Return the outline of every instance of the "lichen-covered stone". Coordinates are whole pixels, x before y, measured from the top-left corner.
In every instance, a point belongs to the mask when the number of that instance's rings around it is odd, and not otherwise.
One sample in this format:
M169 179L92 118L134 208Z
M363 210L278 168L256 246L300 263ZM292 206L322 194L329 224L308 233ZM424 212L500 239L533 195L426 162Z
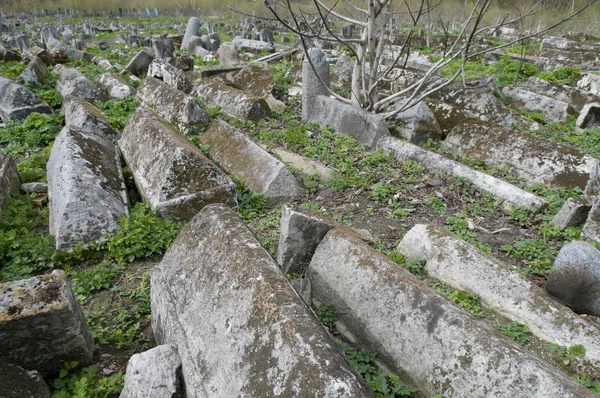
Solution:
M581 237L583 239L587 239L595 242L600 243L600 196L598 196L592 201L592 206L588 214L587 220L586 220L582 230Z
M594 102L585 105L582 109L576 121L576 126L582 129L595 128L600 127L600 103Z
M213 203L225 203L233 208L237 205L235 189L235 184L200 151L195 145L190 142L171 125L147 109L141 107L133 114L123 132L119 145L124 158L134 177L137 186L143 198L150 204L151 208L164 216L170 216L178 220L189 220L206 205Z
M105 88L108 92L109 96L116 99L125 99L129 97L134 94L134 89L131 87L124 81L120 78L109 73L104 73L98 80L98 85Z
M71 250L77 246L106 238L106 234L113 234L119 227L119 219L128 214L128 202L118 149L111 143L109 139L98 134L92 134L81 131L67 125L61 130L54 143L47 166L48 174L49 216L50 233L55 237L57 250Z
M413 106L403 111L388 119L388 126L392 134L415 144L424 144L428 139L437 140L441 140L443 136L442 130L435 117L425 102L420 101ZM386 111L392 111L405 105L408 101L408 99L403 98L393 102L386 109Z
M88 101L100 100L105 102L108 98L108 94L106 90L97 86L75 68L60 68L60 76L55 87L61 94L64 99L70 96L83 98Z
M592 393L553 365L548 365L487 325L476 320L466 312L446 299L391 260L345 230L334 229L329 231L318 247L309 266L307 276L311 281L313 297L325 304L336 306L338 318L366 348L378 352L378 356L394 373L401 374L406 381L418 387L424 396L441 394L445 397L485 397L540 398L593 397Z
M578 149L565 146L516 131L510 131L502 128L480 124L463 124L454 128L442 144L442 148L456 153L462 156L485 161L488 166L502 168L509 168L520 179L528 185L539 183L556 187L579 187L588 194L597 192L600 187L600 162L591 156L581 153Z
M77 130L87 134L98 135L101 137L111 139L118 139L120 136L120 132L113 128L99 109L82 98L77 98L71 97L63 101L62 109L65 115L65 124L70 126Z
M51 273L24 280L0 284L0 360L20 366L26 369L35 369L45 376L54 375L64 368L64 362L76 361L83 365L90 364L94 347L92 336L87 326L81 306L76 300L64 272L56 270Z
M132 74L138 76L144 75L147 71L154 58L154 57L149 54L145 50L141 50L132 58L126 67L126 70Z
M151 280L152 323L158 344L177 344L182 363L182 373L188 397L250 397L349 398L374 397L372 393L352 371L335 344L292 288L275 262L233 211L222 205L206 206L183 230L152 273Z
M595 74L590 73L586 73L577 83L577 87L582 90L586 91L594 95L600 95L600 76Z
M36 371L27 371L23 368L0 361L0 397L7 398L51 398L50 390L44 381L41 375Z
M166 85L170 86L187 94L191 92L193 87L191 78L182 70L170 64L165 60L155 58L149 66L147 76L158 78L163 81Z
M215 79L219 80L224 83L230 86L240 90L250 95L265 99L271 94L275 84L269 65L265 62L261 63L254 63L250 65L244 65L241 69L225 73L219 74Z
M446 283L453 288L477 295L485 306L491 308L512 320L528 326L532 334L548 342L567 347L580 344L586 347L586 356L590 359L600 362L600 330L575 314L568 308L555 301L542 290L498 260L485 254L475 247L447 232L441 226L417 224L408 232L396 249L409 259L425 262L425 269L429 275Z
M552 223L556 225L562 229L583 224L586 220L591 209L591 202L589 197L580 197L578 198L570 198L566 200L560 210L552 219Z
M187 95L183 92L167 85L158 79L148 76L143 82L138 90L137 97L141 104L156 111L160 116L178 128L181 132L186 133L201 126L204 126L210 123L210 117L208 113L198 102L194 97Z
M537 112L542 114L547 119L554 121L565 121L568 114L576 114L575 109L567 103L544 95L538 94L517 88L507 86L502 89L503 97L514 107L526 109L531 112Z
M119 398L182 398L181 367L181 360L179 357L177 347L168 343L167 345L160 345L149 350L132 356L128 363L124 386Z
M533 76L526 80L523 86L524 89L535 93L544 95L567 103L577 110L581 110L586 103L591 102L598 101L598 97L567 85L562 85Z
M36 112L46 114L53 114L52 110L43 100L36 96L29 90L21 85L10 80L0 76L0 118L5 122L25 119L30 114Z
M271 115L271 111L264 99L253 97L239 90L219 82L206 79L198 80L192 91L193 95L199 96L208 104L212 106L219 106L224 113L243 121L251 120L256 121L263 119Z
M17 82L21 84L29 83L38 84L42 85L47 83L48 71L46 66L42 60L38 57L32 57L27 66L18 78Z
M19 192L19 188L20 184L18 172L15 164L10 154L4 154L0 152L0 216L6 207L11 196Z
M303 190L293 175L282 162L278 160L265 151L242 133L223 121L212 126L205 134L200 137L200 142L209 146L209 153L211 158L218 161L221 168L230 174L243 180L248 189L254 193L267 195L270 203L275 204L288 201L302 194Z
M264 51L274 51L275 48L273 44L265 42L258 40L245 39L237 35L232 41L233 44L237 46L240 50L245 51L257 51L255 52Z

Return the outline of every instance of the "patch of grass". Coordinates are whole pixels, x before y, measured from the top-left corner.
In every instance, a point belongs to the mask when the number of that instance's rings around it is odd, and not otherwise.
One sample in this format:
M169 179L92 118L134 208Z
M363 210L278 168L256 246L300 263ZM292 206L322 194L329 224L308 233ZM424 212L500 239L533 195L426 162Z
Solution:
M92 365L79 370L75 373L78 363L72 362L66 363L64 369L59 373L59 378L55 379L52 385L52 398L104 398L120 393L124 384L124 375L120 372L118 372L106 377L98 378L99 369L97 365Z
M446 213L446 207L444 202L442 198L436 197L432 197L428 198L425 198L423 201L424 204L432 208L432 210L436 213L441 216L444 216Z
M22 62L16 61L4 61L0 63L0 76L4 77L11 80L15 81L25 68L25 66Z
M254 233L257 239L266 250L270 253L272 257L276 258L277 255L276 250L279 237L281 217L281 209L277 208L268 212L262 212L253 219L246 221L247 225Z
M303 181L305 189L307 195L313 195L319 191L321 184L321 176L317 174L312 174L307 176L306 176Z
M478 239L477 234L469 229L469 225L466 219L466 213L460 213L459 215L451 217L446 218L445 228L449 231L453 233L458 237L473 245L489 255L492 251L491 247L483 243Z
M52 144L50 144L40 152L32 155L18 164L17 167L21 184L22 183L35 182L46 182L47 180L46 166L51 152Z
M284 60L282 61L269 64L276 86L276 90L287 93L288 90L296 85L295 79L291 72L293 65L292 61Z
M519 271L525 274L531 273L538 274L548 274L551 270L553 262L558 250L550 246L542 240L538 239L523 239L516 242L512 245L505 245L500 248L512 257L524 260L525 267L519 268Z
M573 378L579 383L589 389L594 393L597 395L600 395L600 378L593 378L587 375L575 375Z
M542 72L537 76L540 78L552 82L563 85L567 85L571 84L572 80L577 73L581 72L581 67L569 66L563 66L549 72Z
M60 105L62 101L62 97L60 93L55 89L59 74L51 71L48 75L47 82L46 84L42 85L29 82L24 85L29 89L36 95L46 102L51 108L56 108Z
M236 190L238 205L238 214L244 222L248 222L258 217L267 210L268 197L263 194L254 194L247 188L242 180L233 178L236 185Z
M4 128L0 130L0 150L11 155L15 158L40 151L56 138L62 127L64 118L63 114L55 115L32 113L25 120L8 122Z
M396 252L389 251L384 254L389 258L397 264L401 266L414 275L421 279L427 278L427 273L422 263L416 260L407 260L403 254Z
M553 353L560 358L570 360L577 358L584 358L586 354L586 348L580 344L574 345L570 347L566 347L551 343L547 345L548 350Z
M504 325L498 324L494 325L494 327L508 337L522 346L525 347L527 346L529 341L530 335L528 326L527 326L515 321L514 321Z
M114 99L103 102L99 100L95 101L95 105L104 112L107 120L114 127L119 130L122 131L133 113L139 105L138 101L133 96L122 100Z
M575 126L575 121L573 117L567 116L567 123L557 122L553 122L549 123L540 130L530 132L530 134L555 142L565 145L573 146L585 153L600 159L600 129L596 128L578 131Z
M388 202L392 200L397 193L401 190L401 188L392 184L380 182L375 184L371 188L372 191L370 196L372 200L378 203L383 204Z
M482 318L486 315L481 305L480 298L476 295L468 293L467 292L450 288L443 282L438 282L429 285L436 291L445 296L453 302L477 318Z

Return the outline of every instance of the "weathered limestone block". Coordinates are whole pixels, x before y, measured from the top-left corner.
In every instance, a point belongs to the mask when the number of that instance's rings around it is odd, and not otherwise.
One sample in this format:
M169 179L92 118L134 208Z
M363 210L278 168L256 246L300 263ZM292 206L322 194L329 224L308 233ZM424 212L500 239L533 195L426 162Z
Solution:
M392 137L387 137L380 140L376 149L381 149L387 152L392 152L398 160L402 161L410 159L415 161L421 164L429 170L445 175L464 178L471 182L476 187L503 199L508 203L514 206L524 207L536 212L547 206L548 203L543 199L537 196L506 182L481 172L475 170L458 162L433 152L427 151L415 145L401 141Z
M317 214L305 210L299 211L285 204L282 208L282 213L280 227L280 236L278 248L277 262L286 274L291 273L301 274L307 268L318 245L328 231L334 227L334 223L327 217L322 214Z
M219 106L223 112L232 117L245 121L251 120L255 121L263 119L271 115L271 111L264 99L252 97L241 91L216 81L204 79L195 82L195 86L192 91L192 95L199 96L208 104L212 106Z
M61 94L64 99L70 96L83 98L88 101L92 102L95 100L106 101L108 98L108 92L103 88L101 88L96 85L75 68L61 68L59 73L61 74L56 84L56 88Z
M558 300L569 307L575 312L600 316L600 251L590 244L585 242L576 241L562 247L555 261L550 275L546 284L547 291ZM593 357L587 344L583 344L586 348L586 356Z
M250 65L244 65L241 69L223 73L214 78L230 86L240 90L249 95L266 99L269 95L270 96L275 85L274 79L268 64L265 62L261 63L254 63Z
M275 262L233 211L221 204L208 206L198 213L181 233L152 273L151 280L152 323L158 344L177 344L182 363L182 373L188 397L316 397L346 398L373 397L372 393L351 370L332 340L294 291Z
M379 140L390 135L386 121L382 116L343 103L335 99L320 95L314 99L314 104L312 107L311 113L307 115L306 120L310 122L316 122L331 126L336 132L351 135L360 143L370 148L374 148Z
M116 139L120 138L120 132L113 128L99 109L82 98L77 98L71 97L63 101L62 109L65 115L65 124L70 126L74 129L89 135L98 135L103 138Z
M307 275L311 281L313 297L325 304L336 306L339 320L369 349L378 352L378 358L410 384L417 385L424 396L440 394L446 397L492 397L535 398L593 397L591 393L554 366L545 363L487 325L476 320L463 310L442 297L407 271L345 230L333 229L328 232L313 256Z
M36 371L27 371L20 367L6 363L0 361L0 396L4 398L51 398L50 390L44 381L41 375Z
M36 112L46 114L53 114L52 110L45 102L35 95L29 90L21 85L3 77L0 77L0 118L5 122L25 119L30 114Z
M565 121L568 113L573 115L577 113L573 107L567 103L544 95L534 93L517 88L507 86L502 89L502 93L505 99L512 105L519 108L523 108L529 111L541 113L545 118L554 121Z
M129 97L134 94L134 89L128 85L125 81L120 78L109 73L106 73L101 75L98 81L98 85L106 89L110 98L121 99L125 99Z
M600 95L600 75L588 73L583 75L582 79L577 82L577 87L582 90L586 91L594 95Z
M294 176L284 164L265 151L242 133L223 121L212 126L205 134L200 137L200 142L209 146L209 153L211 158L218 161L221 168L228 173L244 180L244 184L254 193L267 195L271 204L278 204L292 199L302 194L302 189Z
M558 226L562 229L583 224L586 220L591 209L591 202L589 197L581 197L579 198L570 198L566 200L558 213L552 218L552 223Z
M164 60L155 59L149 66L147 76L161 79L165 84L183 92L189 94L192 90L193 86L190 77L182 70L170 64Z
M538 94L544 95L569 104L576 110L580 111L586 103L591 102L598 101L598 97L572 87L555 83L533 76L526 80L523 86L524 89Z
M188 44L188 48L189 54L194 55L202 59L206 56L211 54L211 52L203 47L204 43L201 37L196 36L192 36L189 40Z
M0 152L0 216L6 207L11 196L19 192L19 188L20 184L18 172L15 164L10 154L4 154Z
M415 105L399 113L388 120L388 126L392 134L415 144L424 144L428 139L441 140L443 136L442 130L435 117L425 102L420 101ZM395 102L386 110L390 111L398 109L408 102L408 99L401 99Z
M69 60L76 61L84 61L89 62L91 63L94 56L90 53L77 49L69 47L64 48L64 53L68 58Z
M543 340L556 344L569 347L578 344L584 345L587 351L586 356L594 360L600 360L600 330L587 322L549 296L542 290L511 269L507 265L484 253L475 247L449 233L439 226L418 224L407 233L397 248L407 258L425 262L425 268L428 274L435 278L443 281L454 288L478 295L484 305L492 308L512 320L527 325L532 333Z
M302 156L290 151L279 148L272 148L265 144L260 144L261 148L272 154L279 159L285 164L300 170L305 174L308 175L316 174L320 176L322 182L328 182L335 173L335 170L326 166L319 162Z
M3 61L21 61L21 58L17 52L13 50L7 48L0 44L0 60Z
M181 132L186 133L196 128L210 123L210 117L205 109L197 102L195 98L181 91L169 86L157 79L149 76L143 82L138 90L137 97L141 104L156 111L160 116L178 128Z
M583 107L576 121L576 126L582 129L593 128L600 127L600 103L595 102L587 104Z
M48 71L46 66L42 60L38 57L32 57L27 66L18 78L17 82L21 84L29 83L42 84L47 84Z
M150 204L151 208L164 216L169 216L179 220L189 220L206 205L213 203L224 203L232 207L237 206L235 185L225 174L203 155L201 151L168 123L145 108L141 107L133 114L123 132L119 145L123 156L134 177L137 186L143 198Z
M600 162L591 156L583 154L577 149L538 138L532 135L481 124L463 124L454 128L442 144L442 148L456 153L461 156L468 156L475 160L484 160L488 166L502 168L506 167L511 169L519 179L527 184L539 183L557 187L579 187L587 194L597 192L600 187Z
M181 361L179 357L177 347L170 344L158 346L142 353L133 355L128 362L124 386L119 398L182 398L181 371Z
M587 239L595 242L600 243L600 196L597 196L593 201L591 210L590 210L586 221L583 227L581 235L581 239Z
M130 61L126 67L126 70L132 74L138 76L144 75L147 71L154 58L154 57L144 50L142 50L135 55Z
M128 202L118 149L111 143L109 139L98 134L91 134L77 130L68 124L61 130L54 143L47 166L50 222L50 234L55 237L57 250L71 250L77 246L99 240L105 239L106 235L114 233L119 227L119 219L128 214Z
M0 284L0 356L0 360L20 366L27 369L35 369L44 376L54 375L64 368L64 362L76 361L83 365L90 364L94 347L92 336L87 326L81 306L76 300L64 272L56 270L51 273L24 280Z
M173 41L169 39L163 39L161 40L152 40L152 47L154 51L155 57L159 59L163 59L174 58L175 48Z
M237 47L232 42L226 42L221 44L221 45L217 51L217 56L219 60L220 65L227 66L232 66L240 64L240 56Z
M245 39L237 35L231 42L238 47L241 51L274 51L275 49L274 45L270 43L265 42L258 40Z

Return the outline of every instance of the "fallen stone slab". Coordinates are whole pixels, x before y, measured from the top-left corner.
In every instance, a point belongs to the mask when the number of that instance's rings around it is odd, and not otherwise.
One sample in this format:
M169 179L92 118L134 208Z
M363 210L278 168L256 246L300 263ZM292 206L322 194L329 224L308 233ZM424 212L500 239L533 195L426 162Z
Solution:
M301 170L305 175L318 175L323 182L329 181L334 174L335 171L319 162L280 148L272 148L266 145L262 144L260 146L266 151L273 154L285 164Z
M271 205L283 203L301 195L303 191L295 177L284 164L265 151L242 133L223 121L220 121L199 138L201 143L209 146L209 155L213 160L218 161L221 168L229 174L241 179L249 190L254 193L267 195Z
M36 371L27 371L23 368L0 361L0 396L4 398L51 398L50 390L40 374Z
M84 51L69 47L64 48L64 53L68 58L69 60L76 61L83 61L91 63L94 57L94 55L90 53Z
M0 77L0 118L5 122L25 119L30 114L35 112L45 114L53 114L52 110L43 100L36 96L29 90L23 86L3 77Z
M577 83L577 87L582 90L586 91L594 95L600 95L600 75L590 73L586 73Z
M164 60L155 59L149 66L147 76L158 78L163 81L166 85L170 86L187 94L191 93L193 86L190 77L182 70L170 64Z
M526 80L523 86L525 90L550 97L563 102L570 104L575 110L580 111L586 103L598 101L598 97L572 87L555 83L533 76Z
M141 107L133 114L123 132L119 145L123 156L134 177L137 186L142 196L150 205L153 210L177 220L189 220L206 205L214 203L224 203L232 207L237 207L235 185L231 179L202 154L200 150L168 123L147 109Z
M600 127L600 103L596 102L587 104L583 107L576 121L576 126L582 129L593 128Z
M28 279L0 284L0 356L0 360L28 369L35 369L44 376L56 375L64 367L64 362L76 361L83 365L91 364L94 346L93 339L85 320L82 308L76 300L63 271L56 270L49 274Z
M568 347L579 344L586 346L586 356L593 360L600 360L600 331L595 327L549 296L542 290L511 269L507 265L451 234L439 226L418 224L408 232L398 246L397 250L407 258L425 262L425 269L430 276L443 281L454 288L478 295L484 305L493 309L512 320L527 325L532 334L548 342Z
M578 313L600 316L600 251L590 244L585 242L576 241L562 247L557 256L546 284L547 291L559 301ZM590 353L589 346L585 344L587 357L594 358Z
M189 54L194 55L203 59L212 53L204 47L205 44L201 37L197 36L192 36L188 43L188 48Z
M7 48L0 44L0 60L3 61L7 62L14 61L21 61L21 58L19 54L15 51Z
M246 39L240 36L236 36L231 42L241 51L257 51L255 52L264 51L274 51L275 49L273 44L257 40Z
M232 117L245 121L251 120L256 121L263 119L271 115L271 111L264 99L250 96L240 90L228 86L220 82L204 79L197 81L196 82L191 95L200 96L209 106L219 106L223 112Z
M514 206L524 207L532 211L536 212L547 206L548 203L543 199L535 195L525 191L509 183L473 169L458 162L433 152L425 150L415 145L401 141L392 137L387 137L380 140L376 149L381 149L388 153L392 152L398 160L402 161L411 159L421 164L427 169L439 174L463 178L471 182L474 186L495 196Z
M210 117L208 113L198 102L195 98L177 89L166 84L160 80L149 76L143 82L138 90L137 97L141 104L155 111L164 119L176 127L183 133L187 133L199 127L208 125L210 122Z
M98 80L98 85L106 89L110 98L121 99L125 99L133 95L135 90L131 87L122 79L109 73L105 73L100 76Z
M592 201L592 206L582 230L581 235L581 239L585 239L600 243L600 196L598 196Z
M275 262L233 211L221 204L208 206L198 213L183 230L164 256L160 264L152 270L151 287L152 324L158 344L177 344L181 358L183 379L188 397L316 397L346 398L373 397L373 393L364 385L350 368L333 341L293 289Z
M254 63L250 65L245 65L239 70L223 73L215 77L215 79L229 86L233 87L253 96L267 99L271 94L275 84L272 73L267 63Z
M113 145L109 139L98 134L90 134L68 125L61 130L54 143L47 166L48 174L49 218L50 234L55 237L57 249L68 251L78 246L105 239L107 235L113 233L120 228L119 223L120 218L128 214L128 202L118 149Z
M20 185L20 190L25 193L47 193L48 189L48 187L47 183L37 182L33 182L29 183L24 183Z
M334 227L336 224L325 215L305 210L300 211L285 204L282 208L282 213L280 227L280 235L278 247L277 258L278 263L286 274L294 273L301 274L306 270L318 245L328 231Z
M19 192L20 181L17 168L11 155L2 153L0 151L0 216L7 205L11 196Z
M158 398L182 398L181 370L181 361L179 357L177 347L168 343L167 345L160 345L147 351L132 356L128 363L124 386L119 398L145 398L149 397Z
M356 236L340 228L329 231L317 248L308 269L307 275L311 282L313 297L326 305L336 306L339 321L368 349L378 353L378 358L389 368L410 384L418 386L424 396L439 394L450 397L491 397L536 398L593 397L592 393L554 366L545 363L484 323L475 320L472 316L443 297L385 256L363 242Z
M75 68L59 68L60 77L57 81L56 88L60 93L64 99L70 96L83 98L88 101L92 102L96 100L104 101L108 100L108 93L104 88L100 88Z
M405 110L399 113L388 120L388 127L392 135L402 138L409 142L417 144L422 144L431 139L437 141L443 139L443 132L435 117L425 102L419 101L416 105ZM391 111L394 109L398 109L407 103L409 99L401 99L391 104L386 110Z
M478 124L462 124L453 129L442 144L442 148L464 157L485 161L486 165L499 168L509 168L520 180L528 185L539 183L550 186L557 187L581 188L586 194L596 193L600 187L600 161L570 146L565 146L524 133L506 130L501 127Z
M154 57L144 50L142 50L133 57L128 64L125 69L135 76L143 76L147 71L150 65L154 59Z
M577 114L576 110L569 104L544 95L534 93L521 89L507 86L502 89L502 95L513 107L526 109L531 112L541 113L546 119L553 121L565 121L568 114L574 115Z
M552 223L563 229L583 224L586 220L591 209L591 200L587 197L581 197L577 198L570 198L566 200L557 214L552 218Z
M311 122L315 122L330 126L337 132L346 134L352 136L361 144L373 149L379 140L384 138L390 135L386 121L382 116L360 109L325 96L319 95L314 100L314 104L311 111L307 116L305 120Z
M65 115L65 124L80 132L90 135L97 135L102 138L107 139L118 139L121 133L111 125L99 109L82 98L69 97L63 101L62 109Z

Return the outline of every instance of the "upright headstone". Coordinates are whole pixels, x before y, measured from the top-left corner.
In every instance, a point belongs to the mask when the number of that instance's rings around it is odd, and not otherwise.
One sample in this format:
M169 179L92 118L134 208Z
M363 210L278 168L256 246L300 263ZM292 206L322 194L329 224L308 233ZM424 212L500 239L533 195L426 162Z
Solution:
M264 28L266 29L262 29L259 34L259 39L264 42L271 43L269 44L274 44L274 39L273 32L268 28Z
M303 85L302 98L302 117L304 120L308 119L317 96L322 95L329 95L327 88L329 87L329 63L325 55L321 49L311 47L308 51L308 56L312 62L312 66L308 59L305 59L303 63L302 76Z
M188 22L184 36L181 46L182 51L183 50L187 50L188 48L190 38L194 36L197 36L199 27L201 22L197 19L199 18L192 17Z

